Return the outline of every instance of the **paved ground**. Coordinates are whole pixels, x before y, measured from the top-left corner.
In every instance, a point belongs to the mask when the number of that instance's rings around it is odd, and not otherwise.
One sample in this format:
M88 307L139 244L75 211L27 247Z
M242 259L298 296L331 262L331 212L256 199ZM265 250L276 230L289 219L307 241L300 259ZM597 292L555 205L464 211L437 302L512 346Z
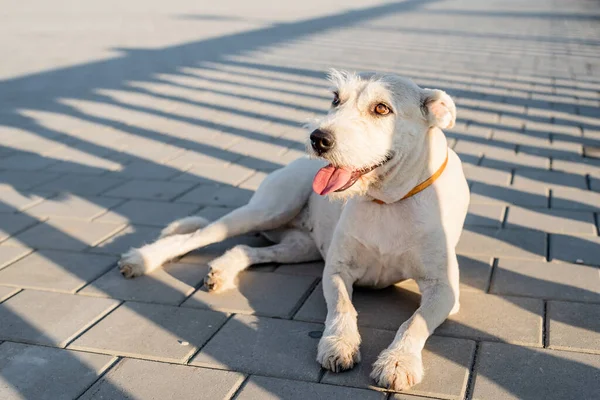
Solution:
M417 399L425 397L460 399L600 399L600 160L588 157L600 143L600 9L594 0L480 1L473 0L388 2L375 0L286 2L275 6L269 1L102 2L102 6L68 2L0 2L0 118L0 398L55 399L179 398L226 399ZM260 266L243 275L239 291L212 296L199 289L208 260L236 242L261 243L257 237L244 237L188 256L154 275L126 282L114 268L118 253L155 237L162 226L175 218L196 213L213 219L246 201L266 174L303 154L303 121L326 110L330 99L323 71L332 66L361 70L392 71L412 77L423 86L446 89L457 101L460 122L447 134L463 161L472 189L472 204L460 245L462 276L462 310L438 329L425 348L426 379L407 394L394 395L368 390L370 363L416 306L419 297L410 284L375 292L360 291L354 296L364 337L362 365L344 374L324 373L313 359L325 312L319 279L323 264Z

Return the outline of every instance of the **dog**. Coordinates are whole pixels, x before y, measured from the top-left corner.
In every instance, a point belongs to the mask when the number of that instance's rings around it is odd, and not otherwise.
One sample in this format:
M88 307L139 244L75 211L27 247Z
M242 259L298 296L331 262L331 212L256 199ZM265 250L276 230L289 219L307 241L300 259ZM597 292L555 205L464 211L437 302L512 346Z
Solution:
M392 74L354 73L332 70L329 76L333 89L333 100L328 114L312 124L306 151L311 157L297 160L267 177L247 204L212 223L198 217L189 217L174 222L164 229L158 241L125 253L119 261L120 272L128 278L148 273L175 258L198 248L252 231L262 232L274 245L262 248L237 245L212 262L204 284L208 291L220 291L234 287L238 273L253 264L270 262L291 263L324 259L323 289L327 307L327 315L323 334L318 345L317 360L325 369L336 372L350 369L360 361L359 347L361 340L357 324L357 313L351 301L353 285L383 288L411 278L417 282L422 295L420 306L410 318L401 325L392 343L379 356L373 367L371 377L381 386L394 390L405 390L423 380L422 350L427 339L446 318L459 310L459 270L455 249L461 233L469 204L469 190L459 157L448 146L443 130L455 124L456 110L453 100L442 90L422 89L410 80Z

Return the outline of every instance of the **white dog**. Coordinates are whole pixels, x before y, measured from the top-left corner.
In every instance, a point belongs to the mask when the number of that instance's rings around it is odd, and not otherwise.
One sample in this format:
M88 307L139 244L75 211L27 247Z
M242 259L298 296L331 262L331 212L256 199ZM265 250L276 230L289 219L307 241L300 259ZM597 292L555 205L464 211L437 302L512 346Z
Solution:
M468 208L469 192L459 158L448 146L441 128L451 128L455 121L455 104L444 91L420 88L410 80L387 74L354 74L334 71L329 75L335 89L332 107L327 116L318 122L310 136L309 153L325 161L301 159L267 176L248 204L210 224L201 218L191 217L176 221L167 227L157 242L125 253L120 261L121 271L126 278L142 275L187 252L249 231L259 231L276 244L261 249L238 245L212 262L204 284L210 292L234 287L237 274L252 264L270 262L290 263L326 259L323 286L327 307L325 328L318 347L317 361L326 369L334 371L349 369L360 360L359 347L361 341L357 324L357 313L351 301L353 285L382 288L410 278L416 279L422 294L421 304L412 317L401 325L394 340L375 362L371 376L382 386L397 390L406 389L422 380L423 372L421 353L427 339L448 315L459 310L459 272L455 250Z

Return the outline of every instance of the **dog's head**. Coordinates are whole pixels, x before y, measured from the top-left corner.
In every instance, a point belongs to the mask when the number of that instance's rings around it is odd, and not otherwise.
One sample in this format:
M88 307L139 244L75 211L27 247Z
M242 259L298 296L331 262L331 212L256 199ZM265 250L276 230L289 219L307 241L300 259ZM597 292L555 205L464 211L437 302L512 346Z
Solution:
M379 183L391 165L401 165L423 149L427 133L432 127L449 128L454 126L456 114L454 102L446 93L440 90L422 89L408 79L390 74L355 74L333 70L329 74L333 95L331 109L325 117L312 124L307 149L310 155L325 159L330 164L318 171L313 183L313 189L319 194L342 198L366 193L370 185Z

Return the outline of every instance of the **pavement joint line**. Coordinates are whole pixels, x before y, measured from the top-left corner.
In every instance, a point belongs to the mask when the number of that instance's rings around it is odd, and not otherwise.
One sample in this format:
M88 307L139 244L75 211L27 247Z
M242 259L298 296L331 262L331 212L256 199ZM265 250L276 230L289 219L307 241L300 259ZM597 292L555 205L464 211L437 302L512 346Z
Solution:
M13 293L7 296L7 297L0 301L0 305L1 304L12 298L23 291L25 289L19 288L14 288L20 290L17 290Z
M24 253L17 258L9 262L4 265L0 265L0 270L2 270L25 258L26 257L38 251L37 249L33 248L28 248L27 247L28 251ZM26 229L32 228L38 225L39 224L36 224ZM0 246L0 250L2 247L4 246Z
M474 389L478 359L478 357L481 345L480 341L476 341L475 346L468 373L468 377L464 396L464 400L469 400L472 398L472 394Z
M115 310L121 306L125 302L117 300L117 303L110 307L105 310L100 314L83 326L76 332L70 337L64 340L58 347L65 349L72 343L109 315Z
M543 317L541 335L542 345L544 349L548 348L549 345L550 321L548 314L548 302L547 300L543 300L543 310L542 319Z
M198 348L195 352L190 354L186 359L182 361L182 364L186 365L190 365L189 363L196 355L200 353L203 348L215 337L232 318L238 314L232 313L230 313L225 320L218 329L215 330L205 341L203 345L198 347ZM226 315L228 313L220 312L221 313ZM222 369L220 368L214 368L217 369Z
M498 257L494 257L491 262L491 268L490 272L484 293L489 294L490 294L491 286L496 272L498 268L499 259Z
M315 277L311 285L308 290L306 290L304 294L299 298L297 302L288 315L289 315L289 317L284 319L287 319L292 320L299 310L302 307L309 297L314 291L320 282L322 278Z
M229 395L227 400L233 400L237 398L239 394L245 387L247 383L252 375L250 374L243 374L245 375L243 380L237 385L237 387L232 388L232 392L230 396Z
M74 398L79 399L98 382L106 375L117 365L124 359L118 356L113 356L109 364L106 365L100 372L95 380L84 389L83 389L81 393Z

